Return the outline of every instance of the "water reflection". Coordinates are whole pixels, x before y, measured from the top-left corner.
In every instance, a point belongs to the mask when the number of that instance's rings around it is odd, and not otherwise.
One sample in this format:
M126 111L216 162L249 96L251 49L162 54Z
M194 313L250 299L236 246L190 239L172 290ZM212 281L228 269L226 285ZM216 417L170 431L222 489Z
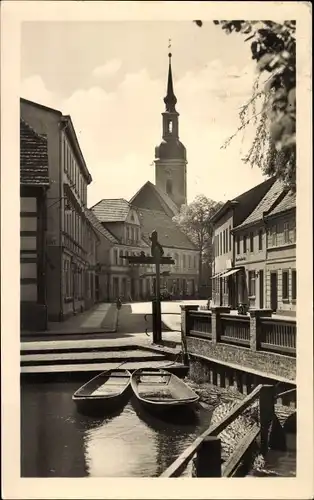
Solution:
M77 412L71 397L78 385L73 383L51 384L24 385L21 392L22 424L22 476L43 477L78 477L82 476L107 477L152 477L160 475L197 435L210 425L210 412L200 407L193 416L182 415L174 421L161 419L150 414L133 399L124 408L105 418L95 418L82 415Z

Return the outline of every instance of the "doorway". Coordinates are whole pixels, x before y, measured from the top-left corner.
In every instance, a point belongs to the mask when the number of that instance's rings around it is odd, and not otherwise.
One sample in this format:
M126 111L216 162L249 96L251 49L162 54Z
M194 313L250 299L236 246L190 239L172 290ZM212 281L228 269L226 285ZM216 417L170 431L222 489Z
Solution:
M263 309L264 307L264 272L265 271L261 270L259 272L259 305L260 309Z
M95 276L95 298L96 302L99 302L100 298L100 291L99 276L97 273Z
M277 272L271 272L270 275L270 293L271 307L272 311L276 311L278 306L277 287Z

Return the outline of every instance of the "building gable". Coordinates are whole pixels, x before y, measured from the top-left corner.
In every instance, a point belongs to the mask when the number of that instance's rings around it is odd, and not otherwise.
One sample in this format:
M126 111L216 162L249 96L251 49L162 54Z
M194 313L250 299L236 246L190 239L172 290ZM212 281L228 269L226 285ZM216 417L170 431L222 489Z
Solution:
M125 222L129 224L140 225L140 222L139 217L135 208L131 207L130 208L130 209L125 221Z
M139 208L161 211L172 217L178 213L178 209L172 200L164 193L153 184L148 181L143 185L135 195L131 198L130 203L135 206Z

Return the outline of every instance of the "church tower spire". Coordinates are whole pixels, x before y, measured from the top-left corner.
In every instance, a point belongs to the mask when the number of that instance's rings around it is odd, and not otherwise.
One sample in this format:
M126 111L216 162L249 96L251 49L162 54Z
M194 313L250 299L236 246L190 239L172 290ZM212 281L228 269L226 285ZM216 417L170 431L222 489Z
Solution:
M179 207L187 202L186 189L186 167L187 163L186 156L186 149L179 139L179 114L176 109L177 99L174 92L171 59L173 54L168 54L169 59L167 89L167 93L164 100L166 110L162 114L162 141L160 145L155 148L155 180L156 186L166 193L174 202Z
M171 64L171 60L172 54L170 53L168 54L169 60L168 79L167 90L167 94L165 98L164 97L164 102L166 106L166 111L169 112L176 112L175 106L177 102L177 99L174 93L173 86L172 71Z

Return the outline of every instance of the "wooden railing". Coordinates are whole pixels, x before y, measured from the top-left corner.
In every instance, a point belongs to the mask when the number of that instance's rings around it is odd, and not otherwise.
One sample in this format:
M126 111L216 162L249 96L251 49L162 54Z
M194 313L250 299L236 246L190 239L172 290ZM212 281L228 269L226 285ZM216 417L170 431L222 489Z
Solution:
M196 457L196 477L232 477L237 475L244 458L250 451L258 436L260 436L260 453L265 455L268 450L269 428L275 414L274 406L275 396L275 390L274 386L264 385L259 385L243 400L231 409L228 415L224 417L221 421L213 425L199 436L160 476L165 478L178 477L182 474L191 460ZM218 435L223 431L245 411L248 407L254 403L259 398L259 423L253 425L228 459L224 464L222 464L221 449L221 443Z
M250 319L248 316L240 315L220 314L221 322L221 333L220 338L222 342L227 343L232 343L245 346L250 347Z
M231 314L212 310L204 311L196 310L186 311L186 331L183 333L187 336L202 337L216 343L231 344L256 350L266 351L296 357L296 319L286 319L264 316L265 311L258 311L258 315L253 309L249 315Z
M190 331L192 335L197 336L203 337L211 339L212 330L211 328L212 324L211 319L211 313L209 312L191 311L190 315L191 321L191 329Z
M277 352L283 352L291 355L295 355L296 349L296 322L292 320L283 320L274 318L262 317L260 319L261 323L260 344L262 349L265 350Z

